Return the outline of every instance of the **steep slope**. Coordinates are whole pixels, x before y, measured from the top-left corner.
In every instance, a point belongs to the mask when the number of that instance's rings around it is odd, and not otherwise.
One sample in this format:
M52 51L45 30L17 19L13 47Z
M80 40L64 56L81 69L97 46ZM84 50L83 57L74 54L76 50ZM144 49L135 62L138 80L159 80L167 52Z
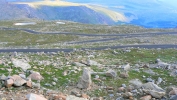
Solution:
M62 20L66 20L78 22L84 23L97 24L112 24L115 22L112 19L105 15L97 12L93 10L83 6L78 6L62 7L56 7L46 6L42 6L36 10L38 10L38 12L40 12L45 16L44 19L49 20L56 20L58 19Z
M88 12L88 9L90 9L89 11L93 12L94 11L94 13L91 13L89 14L91 15L93 14L93 17L97 17L94 15L95 12L98 16L99 13L102 17L104 15L106 17L111 19L116 22L118 21L125 22L129 22L130 20L125 17L122 13L111 10L106 7L105 7L98 5L87 4L79 3L68 2L63 0L43 0L39 1L37 0L34 2L14 2L14 4L22 4L29 5L31 7L35 9L48 8L48 9L55 8L55 9L58 8L75 7L73 8L73 12L74 14L75 13L74 10L79 11L79 9L81 10L81 12L85 14L82 10L83 10L83 8L83 6L85 10L86 8ZM71 14L72 15L75 15L73 14L72 13L71 11ZM52 13L52 10L48 11L50 12L51 11ZM80 9L81 7L82 7L82 9ZM68 11L67 8L66 11ZM65 10L64 8L63 10ZM91 11L92 9L93 11ZM87 13L86 15L88 15ZM69 14L68 16L70 16Z
M7 2L5 1L7 0L0 0L0 9L1 7L0 14L0 20L16 19L18 19L26 18L27 15L26 12L18 8L14 5L10 4Z

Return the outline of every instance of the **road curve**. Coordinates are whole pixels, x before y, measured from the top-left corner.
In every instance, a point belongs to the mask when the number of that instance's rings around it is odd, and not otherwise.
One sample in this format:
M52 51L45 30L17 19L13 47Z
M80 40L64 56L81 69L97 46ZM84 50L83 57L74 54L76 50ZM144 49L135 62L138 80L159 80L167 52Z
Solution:
M140 33L126 34L121 33L123 34L118 33L120 34L95 34L81 33L67 32L40 32L28 29L22 28L12 28L0 27L1 30L19 30L30 33L35 34L61 34L72 35L87 36L92 36L90 37L99 36L128 36L133 37L144 36L153 35L151 36L158 35L173 34L177 34L177 32L163 32L149 33Z
M127 48L141 48L154 49L152 48L156 49L158 48L165 49L172 48L177 49L177 45L168 44L164 44L162 45L132 45L118 46L109 46L94 48L81 48L81 50L104 50L109 48L112 49ZM26 53L31 52L37 53L35 52L46 52L44 53L51 52L62 52L60 51L67 52L71 52L75 50L73 49L0 49L0 51L1 53L6 52L22 52Z

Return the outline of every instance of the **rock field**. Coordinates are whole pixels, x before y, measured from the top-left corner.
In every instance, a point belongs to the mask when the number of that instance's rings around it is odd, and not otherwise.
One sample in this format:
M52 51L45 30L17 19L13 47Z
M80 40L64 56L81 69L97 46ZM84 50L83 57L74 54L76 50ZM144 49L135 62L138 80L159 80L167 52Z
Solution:
M129 48L125 49L119 49L111 50L109 49L96 51L92 50L75 50L71 52L50 52L46 53L42 52L34 53L23 53L19 52L5 53L0 53L0 100L177 100L177 88L176 84L177 80L177 49L151 49Z

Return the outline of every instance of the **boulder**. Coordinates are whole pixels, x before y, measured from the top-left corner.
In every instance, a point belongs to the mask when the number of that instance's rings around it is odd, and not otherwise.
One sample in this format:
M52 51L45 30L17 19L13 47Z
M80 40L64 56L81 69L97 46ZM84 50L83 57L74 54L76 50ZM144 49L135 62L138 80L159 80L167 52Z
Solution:
M32 68L31 67L27 62L28 61L16 59L12 59L12 63L13 63L15 67L19 67L25 71L28 69Z
M84 68L83 71L83 73L77 85L77 87L83 89L87 89L91 88L92 81L91 78L90 70L86 68Z
M41 73L35 72L31 73L28 77L28 79L40 81L40 80L45 79L39 74Z
M9 78L12 79L14 82L14 84L12 85L17 86L21 86L26 83L26 80L25 80L18 75L14 75L11 77Z
M47 99L40 95L35 94L31 93L29 95L28 93L26 97L27 99L28 100L47 100Z
M164 96L165 96L166 93L165 92L161 92L153 90L143 90L144 92L151 95L152 97L160 99L161 98Z
M151 95L152 97L159 98L163 98L161 97L165 96L166 93L165 90L164 90L160 87L159 87L155 84L151 82L149 82L142 85L142 87L144 92Z
M149 83L146 83L142 85L143 89L148 89L158 91L164 91L162 88L151 82L147 82Z

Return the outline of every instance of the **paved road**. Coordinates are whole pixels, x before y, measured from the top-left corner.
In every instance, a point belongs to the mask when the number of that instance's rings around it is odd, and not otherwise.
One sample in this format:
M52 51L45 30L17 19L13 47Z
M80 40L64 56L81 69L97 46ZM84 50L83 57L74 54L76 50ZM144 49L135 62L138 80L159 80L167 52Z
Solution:
M86 36L90 36L94 37L96 36L100 36L104 37L104 36L108 37L108 36L113 38L108 38L96 40L93 40L83 41L71 43L72 44L87 43L92 42L107 41L119 39L125 37L123 38L139 37L143 37L159 35L170 34L177 34L177 32L168 32L152 33L148 33L142 34L144 33L134 34L105 34L107 35L103 34L88 34L82 33L84 34L78 33L68 33L62 32L64 33L56 32L39 32L27 29L13 28L9 28L1 27L0 29L3 30L20 30L31 33L36 34L66 34L75 35ZM146 48L150 49L155 48L160 48L164 49L169 48L177 48L177 45L171 45L163 44L165 45L161 44L163 45L135 45L119 46L110 46L94 48L82 48L82 50L88 49L93 50L103 50L109 48L111 49L124 48L132 47L137 48ZM60 51L69 52L73 51L73 49L0 49L0 52L58 52Z
M103 42L117 40L122 38L126 38L139 37L151 37L159 35L172 34L177 34L177 32L165 32L149 33L140 33L134 34L136 33L130 34L94 34L78 33L62 32L40 32L28 29L20 28L11 28L1 27L0 29L3 30L19 30L30 33L35 34L60 34L73 35L82 36L97 37L106 37L103 39L90 40L75 42L69 42L66 44L79 44L88 43Z
M121 33L117 34L93 34L89 33L91 34L83 33L78 33L64 32L40 32L28 29L20 28L11 28L1 27L0 29L3 30L21 30L29 33L38 34L64 34L68 35L66 34L70 35L74 35L87 36L95 37L96 36L103 36L101 37L108 36L106 37L111 36L131 36L135 37L140 36L144 36L153 35L151 36L157 35L172 34L177 34L177 32L164 32L150 33L140 33L134 34L136 33L128 34L119 34Z
M145 48L150 49L157 48L155 49L159 48L164 49L170 48L174 48L177 49L177 45L169 45L171 44L167 45L163 44L165 45L133 45L119 46L108 46L104 47L92 48L83 48L80 50L89 50L87 49L92 50L102 50L110 48L111 49L126 48L131 48L129 47L138 48ZM0 52L25 52L23 53L31 52L35 52L33 53L40 52L46 52L44 53L51 52L58 52L62 51L67 52L71 52L74 50L72 49L0 49Z

